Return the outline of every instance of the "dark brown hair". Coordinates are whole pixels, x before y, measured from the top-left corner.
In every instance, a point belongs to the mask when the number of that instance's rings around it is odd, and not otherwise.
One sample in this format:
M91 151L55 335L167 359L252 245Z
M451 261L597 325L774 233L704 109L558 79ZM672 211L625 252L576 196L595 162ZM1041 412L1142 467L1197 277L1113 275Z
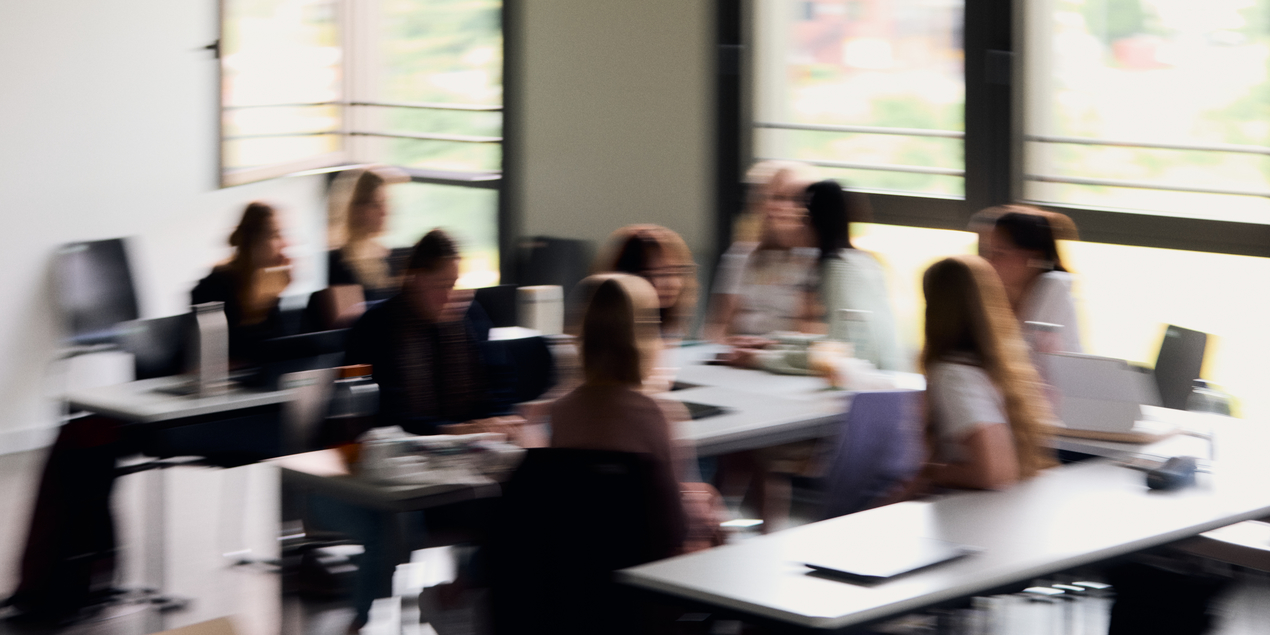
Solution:
M412 248L408 262L407 269L413 271L433 272L437 270L445 260L459 258L459 252L455 243L446 232L438 228L432 230L423 236Z

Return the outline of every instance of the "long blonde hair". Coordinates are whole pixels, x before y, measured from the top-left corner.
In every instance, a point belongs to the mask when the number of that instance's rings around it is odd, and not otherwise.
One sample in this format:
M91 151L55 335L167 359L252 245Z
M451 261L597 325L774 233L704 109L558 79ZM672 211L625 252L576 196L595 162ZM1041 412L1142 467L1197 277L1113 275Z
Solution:
M354 212L357 208L370 202L375 193L387 185L408 181L409 177L398 169L381 165L372 165L343 172L333 183L328 200L328 221L329 243L333 249L339 249L345 261L355 273L358 280L369 287L377 289L386 288L392 285L386 256L388 251L376 241L378 234L365 226L360 215Z
M616 273L591 275L580 282L575 293L579 301L570 311L570 333L580 337L584 379L589 382L640 385L651 371L661 345L658 330L658 306L657 295L651 284L638 276Z
M662 332L666 335L683 336L693 316L697 297L697 282L691 252L684 240L675 232L663 226L652 224L636 224L623 227L612 233L596 259L593 273L616 272L639 275L641 271L626 261L635 252L641 250L645 260L650 250L661 256L667 266L676 267L683 269L680 292L673 305L661 311Z
M1045 449L1046 428L1055 420L1044 396L1041 380L1032 363L1000 280L987 261L978 256L960 255L942 259L928 268L923 278L923 287L926 300L925 343L921 363L927 373L932 365L954 354L963 353L975 356L1002 395L1022 476L1029 477L1055 462ZM928 405L928 438L932 420Z

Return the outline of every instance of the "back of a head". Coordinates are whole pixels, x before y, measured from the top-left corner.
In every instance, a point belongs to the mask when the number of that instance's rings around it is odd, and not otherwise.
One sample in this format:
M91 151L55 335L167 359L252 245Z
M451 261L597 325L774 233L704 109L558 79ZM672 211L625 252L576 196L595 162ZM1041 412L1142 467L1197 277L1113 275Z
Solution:
M808 198L808 220L820 251L821 259L837 257L840 250L851 247L849 232L851 212L847 196L838 182L830 179L814 183L807 188Z
M580 336L584 377L591 382L640 384L650 369L659 343L656 293L648 282L636 276L625 274L597 274L582 280L576 292L583 305L572 312L570 331Z
M438 228L432 230L423 236L411 250L407 266L407 271L433 272L437 270L446 260L458 258L460 254L455 243L444 230Z
M228 239L229 244L236 249L231 263L233 268L242 271L254 270L258 264L254 262L255 248L269 238L274 226L275 210L271 205L256 200L247 205L238 224Z
M1001 215L995 222L995 230L1003 233L1020 249L1040 252L1043 259L1051 263L1054 270L1066 271L1058 252L1055 232L1048 215L1036 209L1036 213L1013 211Z

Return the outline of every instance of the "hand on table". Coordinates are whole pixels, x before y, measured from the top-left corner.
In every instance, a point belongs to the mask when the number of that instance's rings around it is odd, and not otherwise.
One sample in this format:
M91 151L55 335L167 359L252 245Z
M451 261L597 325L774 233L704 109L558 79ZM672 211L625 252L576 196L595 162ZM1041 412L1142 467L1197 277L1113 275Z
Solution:
M438 430L443 434L456 435L486 433L496 433L505 435L508 442L517 445L523 445L526 420L522 417L517 415L484 418L461 423L438 426Z

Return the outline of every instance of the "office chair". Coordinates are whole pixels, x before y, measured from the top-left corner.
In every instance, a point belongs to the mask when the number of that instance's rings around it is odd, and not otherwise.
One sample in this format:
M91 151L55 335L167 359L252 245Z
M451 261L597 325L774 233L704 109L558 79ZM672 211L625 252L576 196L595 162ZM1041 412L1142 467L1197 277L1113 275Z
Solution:
M1185 410L1192 391L1194 380L1200 376L1207 344L1208 334L1172 325L1168 325L1158 354L1153 374L1163 406L1167 408Z
M886 497L917 474L923 459L923 439L920 423L924 391L896 390L861 392L854 395L842 427L828 475L823 482L825 495L822 511L822 520L865 510L885 502Z
M114 343L118 324L138 319L138 304L125 243L122 238L96 241L69 243L58 248L55 254L53 272L55 301L65 321L69 344L74 348L107 347Z
M593 246L589 241L543 236L536 236L523 239L518 247L515 271L515 282L520 286L551 285L561 286L566 298L575 285L586 276L590 269L593 253Z
M544 448L529 450L523 462L505 485L488 550L494 632L500 635L519 633L608 633L639 632L643 616L638 606L613 579L613 571L674 555L686 532L678 485L670 471L655 465L649 457L632 453L573 449Z

